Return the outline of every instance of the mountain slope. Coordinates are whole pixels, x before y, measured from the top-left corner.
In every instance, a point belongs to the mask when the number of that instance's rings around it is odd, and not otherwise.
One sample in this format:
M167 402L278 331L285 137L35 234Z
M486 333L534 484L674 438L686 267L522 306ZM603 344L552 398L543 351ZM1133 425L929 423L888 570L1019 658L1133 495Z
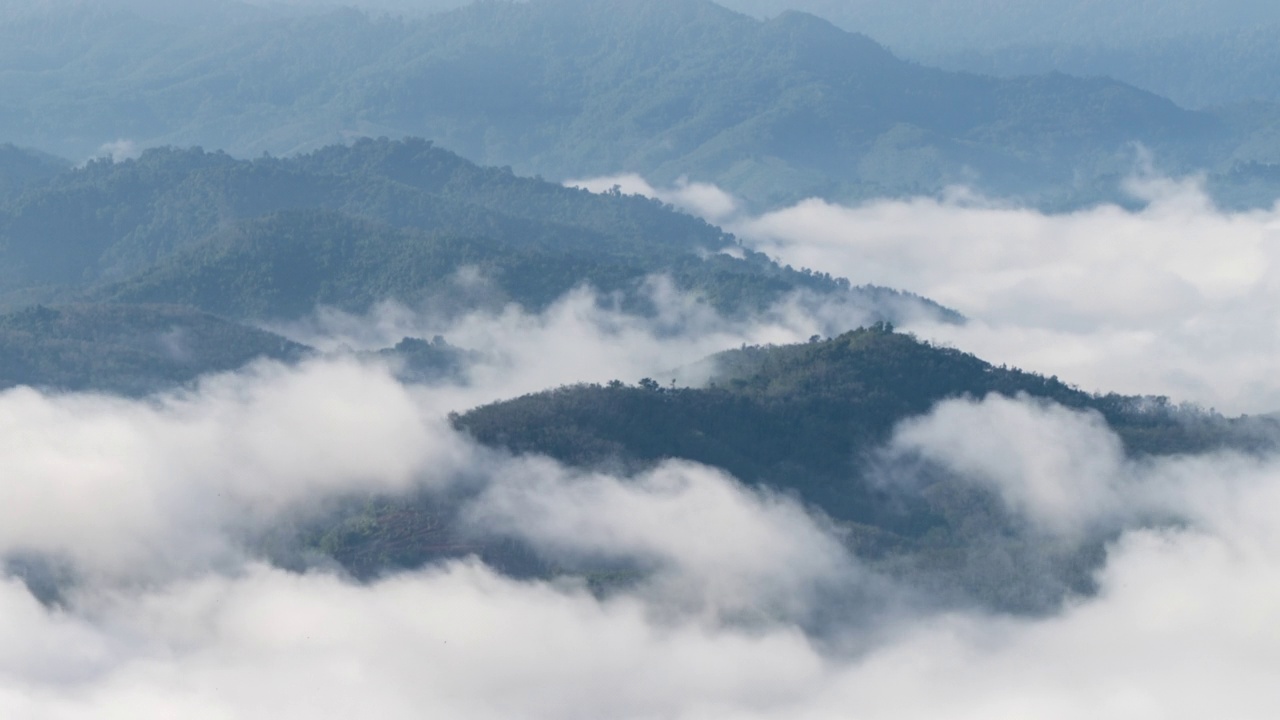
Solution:
M1246 421L1229 421L1212 415L1177 411L1160 401L1088 394L1052 378L995 366L959 351L931 346L880 325L805 345L741 349L712 358L718 370L707 388L663 388L657 383L571 386L478 408L456 417L455 423L481 441L521 452L539 452L576 465L618 462L635 467L673 456L721 467L745 481L793 490L835 517L900 530L919 529L920 517L899 517L898 508L865 480L865 454L887 440L897 422L925 413L946 398L1024 394L1073 408L1094 410L1102 414L1134 453L1190 452L1226 444L1246 447L1265 442L1266 434Z
M889 575L941 605L977 605L1016 612L1051 612L1070 594L1089 593L1113 532L1104 525L1067 540L1046 535L1009 508L996 491L917 458L890 458L879 451L898 423L924 413L946 398L1025 395L1038 401L1100 413L1134 455L1192 452L1225 446L1251 450L1273 447L1279 426L1274 419L1228 419L1195 410L1175 408L1162 399L1091 395L1050 378L992 365L959 351L934 347L880 324L827 340L792 346L741 348L714 357L719 372L707 388L665 388L647 377L640 384L574 385L481 407L452 417L453 423L481 442L516 453L541 453L582 469L603 468L626 477L672 457L720 467L749 485L797 497L835 521L849 548L873 571ZM447 503L428 497L375 500L349 507L313 528L307 543L338 559L359 576L373 576L389 567L410 566L450 553L479 552L515 572L556 573L520 544L470 546ZM610 570L585 562L566 571L587 575ZM1170 519L1150 518L1154 526Z
M24 384L50 390L93 391L140 395L187 382L207 373L234 370L259 357L292 362L303 357L310 349L267 332L242 326L200 312L169 306L114 305L74 305L53 307L36 306L0 315L0 389Z
M718 228L649 199L615 193L595 194L476 165L422 140L365 140L292 158L247 161L196 149L157 149L128 162L97 161L58 176L0 206L0 297L14 303L84 299L137 303L180 303L237 318L287 318L309 313L318 302L360 312L385 299L412 302L454 291L448 281L464 268L492 282L489 301L515 301L537 309L584 282L622 295L629 307L643 309L645 278L663 273L728 314L758 309L798 290L855 300L891 316L897 311L923 311L955 316L924 300L879 288L850 288L846 281L783 267L743 247Z
M0 198L15 194L34 184L51 178L67 170L70 164L56 157L10 144L0 144Z
M561 178L635 170L663 182L685 175L722 184L757 203L775 204L814 194L847 199L884 193L927 192L958 181L1043 201L1098 192L1133 164L1129 142L1145 143L1174 171L1227 161L1233 136L1215 120L1121 83L1054 76L1004 80L931 69L900 60L874 42L798 12L761 22L701 0L535 0L525 3L485 2L423 19L374 18L351 11L249 22L227 19L194 27L139 16L136 28L116 13L104 18L90 57L42 38L39 31L0 33L18 52L39 57L42 43L61 47L56 62L0 76L0 92L10 99L11 114L0 113L0 135L79 157L123 136L145 143L199 143L251 154L312 148L358 134L424 135L479 161ZM137 33L146 52L124 51Z

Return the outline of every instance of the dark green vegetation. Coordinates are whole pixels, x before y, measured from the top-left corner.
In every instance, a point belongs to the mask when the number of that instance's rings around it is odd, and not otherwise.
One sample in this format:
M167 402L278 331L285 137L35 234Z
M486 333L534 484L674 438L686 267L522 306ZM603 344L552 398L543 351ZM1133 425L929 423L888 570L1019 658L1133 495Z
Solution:
M109 305L68 305L55 308L35 306L0 316L0 388L25 385L62 390L91 390L133 395L147 393L162 387L189 382L202 374L236 369L259 357L295 362L306 354L307 348L274 335L193 310L169 306Z
M1164 399L1089 394L1051 378L989 364L960 351L935 347L881 325L826 340L786 347L749 347L716 356L720 373L704 388L667 388L648 378L635 387L621 383L570 386L481 407L453 418L455 425L484 443L515 451L546 454L574 466L636 472L668 457L686 459L722 468L747 483L792 493L845 525L852 549L879 567L923 583L931 592L950 593L1008 609L1039 610L1054 606L1067 591L1088 591L1106 532L1082 544L1056 544L1031 531L1006 511L997 496L925 463L901 469L901 458L889 464L880 451L899 422L926 412L947 398L1024 395L1101 415L1135 456L1199 451L1225 447L1254 450L1273 446L1280 425L1269 419L1228 419L1201 410L1173 407Z
M1166 401L1087 393L1052 378L989 364L969 354L924 343L881 325L806 345L742 348L713 357L720 370L707 388L667 388L651 379L634 386L623 384L569 386L479 408L457 417L455 423L481 441L521 452L540 452L577 466L623 461L634 468L665 458L684 458L723 468L745 481L792 489L836 517L874 524L894 524L893 509L874 499L875 489L856 479L867 452L885 442L900 421L925 413L945 398L1024 394L1069 407L1101 413L1134 453L1193 452L1226 444L1248 446L1254 437L1245 432L1246 421L1229 421L1210 414L1172 408Z
M1004 79L932 69L900 60L872 40L797 12L761 22L702 0L536 0L526 3L485 2L426 18L398 19L344 11L295 17L214 4L199 23L105 8L42 4L0 26L0 135L25 144L81 158L122 137L142 143L202 144L246 155L313 148L357 135L418 135L481 161L556 178L635 171L663 183L683 175L719 183L758 204L776 204L815 194L839 200L935 191L957 181L1054 207L1117 196L1117 181L1134 167L1133 141L1147 145L1165 169L1229 172L1236 162L1274 161L1258 144L1261 118L1246 125L1231 124L1119 82L1052 75Z
M392 347L383 349L373 354L377 357L390 362L398 377L405 382L430 383L446 380L460 382L465 379L464 373L468 365L481 358L478 353L451 345L441 336L437 335L430 340L407 337Z
M0 202L0 297L12 304L74 300L182 304L236 319L296 318L323 304L359 313L384 300L465 304L516 302L536 311L577 285L589 284L632 308L643 309L647 277L667 273L680 288L697 292L727 314L759 309L796 290L926 306L928 302L882 289L852 288L842 279L780 267L760 254L742 250L724 231L649 199L615 194L598 195L475 165L423 141L365 140L288 159L237 160L223 153L170 149L151 150L132 162L95 161Z

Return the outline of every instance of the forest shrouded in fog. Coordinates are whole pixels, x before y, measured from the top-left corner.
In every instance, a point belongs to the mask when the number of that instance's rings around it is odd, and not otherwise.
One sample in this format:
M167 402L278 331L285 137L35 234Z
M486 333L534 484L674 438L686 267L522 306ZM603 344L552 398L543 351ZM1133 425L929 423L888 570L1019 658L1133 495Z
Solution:
M707 718L1259 718L1275 716L1280 490L1280 322L1280 173L1279 10L1260 2L824 2L820 0L613 0L273 2L0 1L0 716L19 718Z

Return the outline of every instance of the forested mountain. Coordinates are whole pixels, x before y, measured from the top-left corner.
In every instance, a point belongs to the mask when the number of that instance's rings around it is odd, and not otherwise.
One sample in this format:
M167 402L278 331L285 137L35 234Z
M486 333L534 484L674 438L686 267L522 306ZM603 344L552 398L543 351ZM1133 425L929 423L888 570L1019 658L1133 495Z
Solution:
M956 181L1050 205L1114 196L1116 180L1133 168L1132 142L1144 143L1168 170L1220 169L1258 157L1233 153L1253 130L1235 131L1208 115L1186 111L1165 99L1114 81L1049 75L1004 80L932 69L900 60L874 41L799 12L759 21L702 0L536 0L526 3L484 2L426 18L401 19L349 11L263 18L229 11L199 25L98 8L57 15L57 6L0 28L0 47L16 60L0 78L0 137L80 158L124 137L142 144L204 144L247 155L308 149L360 134L419 135L480 161L559 179L634 170L664 183L683 175L716 182L759 204L775 204L814 194L839 199L934 191ZM78 32L90 38L82 43L67 41Z
M263 357L286 361L300 360L309 349L275 335L182 307L126 305L68 305L56 307L35 306L0 315L0 390L22 384L52 390L88 390L140 395L190 381L206 373L237 369L249 361Z
M77 169L59 168L45 158L16 150L0 158L0 173L20 180L0 202L0 302L8 308L3 383L141 393L242 364L255 357L296 358L303 348L234 322L298 319L324 306L360 313L388 300L450 314L515 302L535 312L573 289L587 284L632 313L652 312L648 279L660 274L727 315L745 316L797 292L852 302L885 319L921 313L958 321L959 315L917 296L877 287L856 287L825 274L783 267L743 247L722 230L651 199L614 193L597 194L515 175L506 169L482 168L422 140L365 140L284 159L265 157L250 161L199 149L153 148L135 160L97 160ZM393 355L405 361L406 377L422 381L459 376L471 356L442 342L400 347Z
M240 369L252 361L266 359L289 363L322 356L317 350L272 333L183 306L103 303L48 306L34 305L0 315L0 391L21 385L49 392L88 392L143 396L188 385L204 375ZM480 354L451 345L440 335L430 339L406 337L393 346L373 351L339 353L362 361L386 363L400 380L413 383L464 382L467 370Z
M720 229L649 199L615 193L595 194L476 165L422 140L366 140L285 159L266 157L251 161L196 149L155 149L129 161L100 160L62 174L0 204L0 295L12 304L74 300L183 304L234 318L291 318L310 313L319 303L358 312L386 299L413 303L454 292L447 280L466 267L488 281L486 302L516 301L536 310L578 285L588 283L607 293L619 291L630 305L643 310L643 282L653 274L669 274L681 288L697 291L718 309L730 313L760 308L797 289L865 298L868 305L942 309L921 299L878 288L855 288L830 276L782 268L760 254L745 250Z
M850 548L869 563L955 601L976 600L993 607L1035 612L1053 607L1067 591L1087 591L1108 536L1105 531L1080 544L1053 545L1024 526L992 492L926 464L911 466L904 484L878 453L900 421L921 415L949 397L1024 396L1100 414L1122 438L1131 456L1149 456L1230 447L1251 451L1272 448L1280 423L1270 418L1230 419L1196 409L1175 407L1163 399L1090 394L1052 378L989 364L965 353L924 343L881 324L833 338L792 346L743 347L710 358L719 371L704 388L675 387L645 377L637 384L573 385L489 405L453 416L453 423L481 442L517 453L543 453L574 466L632 475L668 458L691 460L723 469L746 482L797 496L841 523ZM488 560L517 570L549 572L519 546L467 545L466 534L455 527L448 504L435 495L413 500L371 500L313 528L308 541L364 576L451 552L482 552Z
M1036 374L991 365L971 355L930 345L880 324L831 339L797 346L742 348L710 359L718 369L707 387L667 387L652 378L635 385L620 383L570 386L478 408L457 417L455 423L483 441L521 452L540 452L579 466L620 461L633 467L673 456L722 467L743 480L793 489L834 516L866 523L892 523L868 486L857 479L864 452L885 441L895 425L950 397L1024 394L1066 406L1100 412L1135 453L1191 452L1225 444L1249 447L1256 439L1248 422L1230 422L1205 413L1177 410L1161 400L1094 395Z

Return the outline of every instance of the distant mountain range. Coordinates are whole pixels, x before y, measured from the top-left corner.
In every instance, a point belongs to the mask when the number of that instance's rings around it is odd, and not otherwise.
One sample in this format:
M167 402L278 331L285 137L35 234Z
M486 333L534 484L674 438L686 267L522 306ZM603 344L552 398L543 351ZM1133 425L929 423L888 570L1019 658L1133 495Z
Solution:
M1201 0L967 0L962 4L951 0L900 0L892 4L873 0L720 0L721 5L759 17L771 17L789 10L800 10L824 17L849 30L864 32L911 56L928 52L948 52L970 48L1041 44L1115 46L1161 39L1202 37L1254 27L1263 27L1280 22L1280 8L1266 0L1221 0L1212 4Z
M719 0L722 5L761 17L772 17L793 8L825 17L846 30L867 33L905 58L948 69L1011 76L1057 72L1081 76L1108 76L1163 95L1185 106L1196 108L1280 100L1280 6L1265 0L1232 0L1212 3L1201 0L1117 0L1102 2L1083 0L901 0L892 3L875 0Z
M636 171L660 183L684 176L718 183L758 206L772 206L813 195L842 200L936 191L956 182L1054 208L1118 197L1119 180L1134 169L1137 143L1153 151L1160 169L1218 173L1217 191L1227 200L1253 202L1255 190L1237 197L1230 175L1240 163L1280 161L1280 154L1263 140L1275 119L1271 114L1236 112L1229 117L1182 109L1164 98L1112 80L1075 78L1057 74L1005 79L931 69L898 58L866 36L849 33L815 17L790 11L765 22L746 17L704 0L534 0L528 3L484 2L427 18L399 19L352 12L274 15L244 10L209 11L199 24L105 7L43 5L0 26L0 138L81 160L124 138L141 147L165 143L225 148L235 156L304 151L360 135L417 135L486 163L558 179ZM129 154L131 143L114 144L107 150Z

